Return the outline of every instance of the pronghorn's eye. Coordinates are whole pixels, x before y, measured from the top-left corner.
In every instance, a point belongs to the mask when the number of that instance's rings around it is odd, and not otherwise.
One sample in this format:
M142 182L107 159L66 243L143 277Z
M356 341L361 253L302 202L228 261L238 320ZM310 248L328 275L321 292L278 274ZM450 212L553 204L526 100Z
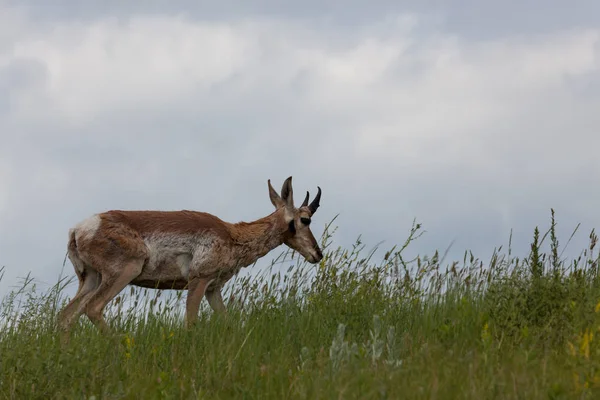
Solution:
M308 226L309 224L310 226L311 220L310 218L309 218L301 217L300 219L303 224Z
M296 230L294 220L291 220L289 223L289 227L288 225L289 231L293 234L297 233L296 232Z

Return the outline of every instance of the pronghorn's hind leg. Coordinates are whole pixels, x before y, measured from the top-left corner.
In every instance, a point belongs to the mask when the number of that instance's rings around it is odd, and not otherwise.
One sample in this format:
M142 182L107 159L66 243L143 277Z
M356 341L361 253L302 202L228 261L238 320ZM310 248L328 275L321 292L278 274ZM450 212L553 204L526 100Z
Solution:
M68 256L74 267L78 280L79 285L76 294L66 306L62 309L58 315L58 325L67 335L73 323L77 320L81 313L86 300L89 296L100 284L100 276L98 272L82 260L79 253L75 239L75 231L70 231L70 238L68 246Z
M135 278L142 272L145 259L133 259L111 269L102 274L102 279L98 288L87 300L85 306L85 312L88 317L102 332L106 333L110 330L102 315L105 306Z
M69 320L72 314L74 309L81 299L83 295L82 293L85 283L86 275L76 270L76 277L77 275L79 285L76 294L58 314L57 316L58 324L59 328L65 331L71 326Z
M108 326L102 316L103 308L136 277L140 274L149 255L147 247L139 233L126 225L115 221L100 220L94 225L93 234L87 233L91 230L83 231L77 239L75 263L80 259L95 272L96 276L94 290L86 294L78 304L77 312L84 312L91 321L102 331L107 332ZM93 225L90 221L89 226Z
M71 300L63 309L59 314L58 318L60 327L64 332L68 332L71 328L73 324L80 316L84 309L85 305L94 291L99 287L101 279L100 274L96 271L90 268L86 268L83 273L77 273L79 280L79 287L77 292Z

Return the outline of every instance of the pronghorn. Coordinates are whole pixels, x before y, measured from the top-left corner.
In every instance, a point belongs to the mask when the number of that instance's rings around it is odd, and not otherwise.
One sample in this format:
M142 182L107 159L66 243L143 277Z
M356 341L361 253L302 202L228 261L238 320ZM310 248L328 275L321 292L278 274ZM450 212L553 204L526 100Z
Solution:
M102 315L104 307L128 285L160 289L188 289L185 320L188 325L196 321L200 303L204 295L214 312L226 312L221 293L222 286L243 268L249 266L282 243L297 251L310 263L318 263L324 256L310 229L311 218L318 209L321 196L321 188L310 204L308 191L300 209L294 206L291 176L285 180L279 196L268 179L269 197L276 210L269 215L252 222L228 223L209 213L184 210L180 211L127 211L113 210L93 215L69 230L68 255L79 281L77 293L59 314L59 325L66 333L83 312L101 332L107 332L109 328Z

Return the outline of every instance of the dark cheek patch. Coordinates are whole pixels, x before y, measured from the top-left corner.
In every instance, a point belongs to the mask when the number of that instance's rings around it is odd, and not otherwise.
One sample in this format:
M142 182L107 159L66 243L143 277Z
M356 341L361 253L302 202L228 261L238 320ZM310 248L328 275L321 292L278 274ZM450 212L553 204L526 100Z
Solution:
M290 220L289 227L289 231L293 234L297 233L296 232L295 223L294 225L294 220L292 220L291 222Z

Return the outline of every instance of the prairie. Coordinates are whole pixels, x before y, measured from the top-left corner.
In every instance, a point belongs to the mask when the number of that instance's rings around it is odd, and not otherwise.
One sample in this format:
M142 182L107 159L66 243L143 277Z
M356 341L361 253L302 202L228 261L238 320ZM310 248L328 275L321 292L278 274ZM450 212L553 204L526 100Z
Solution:
M593 230L589 235L589 244L576 259L561 259L553 212L548 231L534 230L527 257L513 257L508 249L498 248L488 260L482 260L467 252L461 261L446 260L439 253L408 260L402 254L421 233L421 226L415 223L406 241L384 252L378 260L359 240L349 248L332 248L331 239L336 230L327 225L321 238L325 256L319 264L311 265L282 248L266 255L274 260L271 267L231 281L226 288L227 315L214 315L204 300L197 325L187 330L182 322L183 292L128 288L107 307L106 318L116 333L103 337L84 316L75 328L68 346L62 346L56 327L56 314L68 299L64 292L69 279L60 279L52 289L41 291L26 277L21 288L4 297L0 306L0 397L8 399L101 399L105 398L182 399L196 398L301 399L542 399L599 398L600 389L600 286L598 238Z

